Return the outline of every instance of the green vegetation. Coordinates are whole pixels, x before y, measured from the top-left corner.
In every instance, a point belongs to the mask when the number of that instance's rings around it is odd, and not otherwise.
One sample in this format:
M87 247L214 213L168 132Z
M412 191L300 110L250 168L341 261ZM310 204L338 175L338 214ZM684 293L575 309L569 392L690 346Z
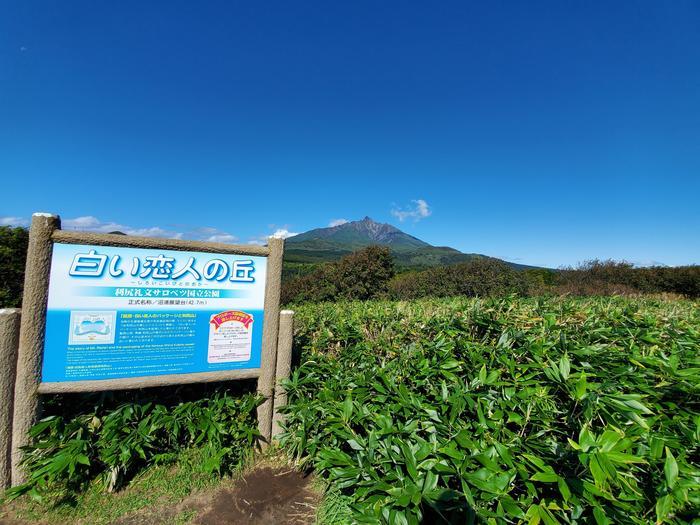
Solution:
M290 396L287 428L282 440L285 450L321 475L330 487L318 512L319 523L545 523L689 523L700 517L700 313L697 302L623 298L593 299L508 299L486 300L462 298L417 300L410 302L347 302L300 305L295 340L302 361L287 384ZM29 519L105 523L147 507L179 502L192 490L215 487L219 475L234 472L243 463L257 435L254 414L256 396L207 385L180 389L48 397L48 416L33 429L35 443L26 449L31 481L9 495L30 494L38 503L22 498L12 515ZM185 522L195 512L182 506L171 518Z
M290 280L282 287L282 302L287 303L293 301L324 301L340 299L354 299L365 300L384 295L388 293L388 283L395 273L394 262L390 251L387 247L371 246L344 257L338 261L322 265L312 272Z
M528 275L520 271L515 270L504 263L494 259L482 258L458 265L437 267L418 272L404 273L391 280L388 285L390 296L394 298L407 299L414 299L428 296L441 297L461 296L474 297L487 297L502 296L511 294L528 295L531 283L527 280Z
M283 444L287 452L318 472L330 486L319 512L320 523L544 523L700 523L700 307L679 297L700 298L700 266L636 268L626 263L593 261L565 270L521 269L482 255L454 265L406 271L393 248L369 245L334 262L319 265L300 262L288 266L282 301L297 303L296 354L301 363L287 384L290 400ZM29 482L8 492L25 518L106 523L143 507L179 502L192 490L213 486L217 478L240 469L258 437L254 411L259 399L248 385L231 384L86 395L46 396L46 417L31 430L34 441L25 451ZM0 306L20 304L27 230L0 228ZM672 294L676 301L634 297L575 299L560 296L660 294ZM171 515L174 523L192 518L192 510ZM416 242L406 254L427 249ZM394 238L396 231L375 232ZM346 302L353 299L382 301Z
M336 488L323 482L316 483L318 491L323 493L323 497L316 512L316 523L319 525L351 525L354 523L353 518L353 512L351 507L352 499L344 495Z
M137 473L151 465L172 463L183 451L200 448L201 469L208 473L230 473L241 463L259 436L254 413L260 399L253 393L230 392L221 386L210 389L206 386L175 389L159 389L98 395L77 395L49 398L48 415L31 429L33 442L25 448L24 466L29 473L29 481L7 492L10 499L28 492L35 499L48 498L55 501L73 498L88 488L95 478L100 477L104 488L110 492L123 486Z
M287 384L290 396L288 427L282 441L289 451L312 466L351 502L356 521L398 524L444 521L454 523L687 523L700 518L700 310L694 302L632 299L507 299L486 301L463 299L309 305L299 307L296 340L302 351L302 363Z
M182 450L171 463L154 465L139 472L122 491L114 493L106 492L102 480L98 478L87 484L82 492L71 494L69 498L57 498L34 500L24 497L7 504L3 510L5 514L10 513L13 518L44 523L65 523L89 525L108 525L125 516L137 513L149 516L155 515L158 519L143 519L139 523L157 522L188 523L192 517L192 511L182 507L182 501L195 492L217 489L221 482L221 477L207 469L207 453L203 447ZM0 511L0 523L4 516Z
M626 295L668 293L693 298L700 297L700 266L637 268L628 263L611 261L589 261L577 267L554 270L522 266L477 254L463 254L450 248L433 247L392 227L365 220L309 232L287 240L283 278L283 303L354 299L358 300L389 298L402 300L429 297L469 296L498 297L515 293L521 296L564 295L582 296L601 295ZM20 307L28 234L24 228L0 227L0 307ZM345 245L326 257L323 251L328 243L337 242L337 231L341 232ZM386 245L369 245L372 237ZM346 237L345 229L351 229L351 243ZM306 255L300 256L299 246L305 246ZM331 230L332 237L318 239ZM364 230L362 236L355 229Z
M363 300L381 298L408 300L426 297L501 297L513 294L521 296L565 295L582 296L632 295L666 293L693 298L700 297L700 266L674 267L653 267L637 268L625 262L605 261L589 261L576 268L568 268L557 271L537 268L517 269L497 259L478 257L464 263L395 273L395 254L386 247L370 246L346 256L335 262L318 265L314 269L306 265L297 265L304 271L298 271L295 278L289 271L283 285L282 302L289 303L354 299ZM338 281L338 269L354 277L354 281ZM355 281L362 278L366 284Z
M28 232L25 228L0 226L0 308L11 307L17 307L21 305L26 255L28 243Z
M575 268L567 268L560 271L555 280L556 292L577 295L601 295L647 293L670 293L695 298L700 297L700 266L663 267L659 266L638 268L629 263L624 262L592 260L584 263Z

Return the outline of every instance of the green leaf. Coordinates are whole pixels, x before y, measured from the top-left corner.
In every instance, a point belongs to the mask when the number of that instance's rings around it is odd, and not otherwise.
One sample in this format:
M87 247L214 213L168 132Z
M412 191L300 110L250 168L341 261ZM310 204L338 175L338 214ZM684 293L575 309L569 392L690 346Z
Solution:
M343 406L343 418L345 421L349 421L351 417L353 410L353 404L351 396L347 396L344 401Z
M426 472L423 484L422 491L424 494L433 491L437 486L439 479L438 475L431 471Z
M673 507L673 499L671 494L667 494L657 500L655 508L657 523L663 522L668 516L671 512Z
M560 477L557 482L559 490L565 502L569 501L571 497L571 492L568 486L568 485L564 479Z
M586 395L588 385L585 373L581 373L579 377L574 386L575 399L580 401L584 399Z
M643 458L630 454L618 452L609 452L605 453L605 457L614 463L627 464L643 464L647 462Z
M410 446L404 441L400 441L399 443L405 462L406 467L409 474L414 482L418 482L418 473L416 464L416 460L413 452Z
M538 525L541 520L540 513L540 509L538 505L533 504L529 507L527 512L526 517L528 525Z
M600 464L599 458L598 454L592 454L589 458L589 468L592 475L594 479L595 486L600 489L605 490L607 486L606 482L607 478L605 471Z
M479 382L482 384L486 384L487 376L487 371L486 366L487 365L483 364L479 371L478 376Z
M443 370L450 370L450 371L458 369L461 367L461 363L459 361L452 359L451 359L442 363L440 367Z
M568 378L570 373L570 362L567 355L564 355L560 360L559 365L559 370L562 378L565 382Z
M543 472L539 472L530 477L530 480L534 481L538 481L548 483L553 483L559 481L559 477L554 473Z
M349 439L351 440L347 440L348 445L354 450L359 451L364 450L364 447L358 443L356 439Z
M598 525L611 525L613 522L607 517L605 513L601 507L594 507L593 512L594 518L597 524Z
M664 465L664 472L667 485L669 489L673 489L678 479L679 470L676 460L668 447L665 447L666 457Z
M509 516L520 519L525 519L525 513L511 496L505 495L499 499L500 504L502 505L504 510L508 513Z

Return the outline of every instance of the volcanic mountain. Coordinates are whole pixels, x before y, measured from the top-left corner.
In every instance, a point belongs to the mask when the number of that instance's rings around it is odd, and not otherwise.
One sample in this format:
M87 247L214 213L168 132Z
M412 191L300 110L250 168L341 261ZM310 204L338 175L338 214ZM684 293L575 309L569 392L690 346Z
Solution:
M372 245L382 245L390 248L398 265L403 267L418 268L453 264L487 256L474 253L463 253L453 248L433 246L428 243L408 234L389 224L375 222L369 216L361 220L349 222L335 226L314 229L287 239L285 249L285 261L291 263L316 263L334 260L364 247ZM518 269L524 266L513 263L506 263Z

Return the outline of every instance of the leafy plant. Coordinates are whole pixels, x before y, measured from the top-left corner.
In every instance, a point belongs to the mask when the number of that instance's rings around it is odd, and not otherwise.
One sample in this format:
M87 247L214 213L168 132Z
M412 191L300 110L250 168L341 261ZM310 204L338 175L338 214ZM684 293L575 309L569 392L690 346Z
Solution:
M96 405L90 410L82 410L78 414L60 413L46 417L31 429L32 444L24 448L23 467L27 470L29 478L27 482L8 491L7 496L13 498L29 492L34 498L41 498L47 493L58 493L68 497L82 490L97 476L102 476L107 490L115 490L124 485L136 472L149 465L172 461L184 448L199 447L203 450L203 464L208 471L219 473L229 472L236 467L259 436L254 412L260 400L256 394L233 395L224 389L217 389L208 397L165 405L142 399L135 398L114 407L109 398L99 397Z
M696 303L620 299L556 300L507 298L487 301L463 299L307 305L299 307L296 340L302 348L303 362L286 384L289 394L284 442L290 453L313 467L351 501L356 522L402 524L450 522L455 523L685 523L697 518L700 500L700 312Z

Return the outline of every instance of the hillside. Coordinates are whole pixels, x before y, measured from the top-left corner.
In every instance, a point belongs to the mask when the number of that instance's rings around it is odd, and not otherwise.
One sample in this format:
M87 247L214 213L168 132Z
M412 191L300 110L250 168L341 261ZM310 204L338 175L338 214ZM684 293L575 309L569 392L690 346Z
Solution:
M319 263L338 259L352 252L370 245L379 245L388 246L392 251L399 267L417 269L465 262L473 259L487 257L486 255L474 253L463 253L453 248L435 246L408 234L389 224L375 222L369 216L363 219L331 227L314 229L287 239L285 253L285 261L289 263ZM528 266L507 262L512 267L522 269Z

